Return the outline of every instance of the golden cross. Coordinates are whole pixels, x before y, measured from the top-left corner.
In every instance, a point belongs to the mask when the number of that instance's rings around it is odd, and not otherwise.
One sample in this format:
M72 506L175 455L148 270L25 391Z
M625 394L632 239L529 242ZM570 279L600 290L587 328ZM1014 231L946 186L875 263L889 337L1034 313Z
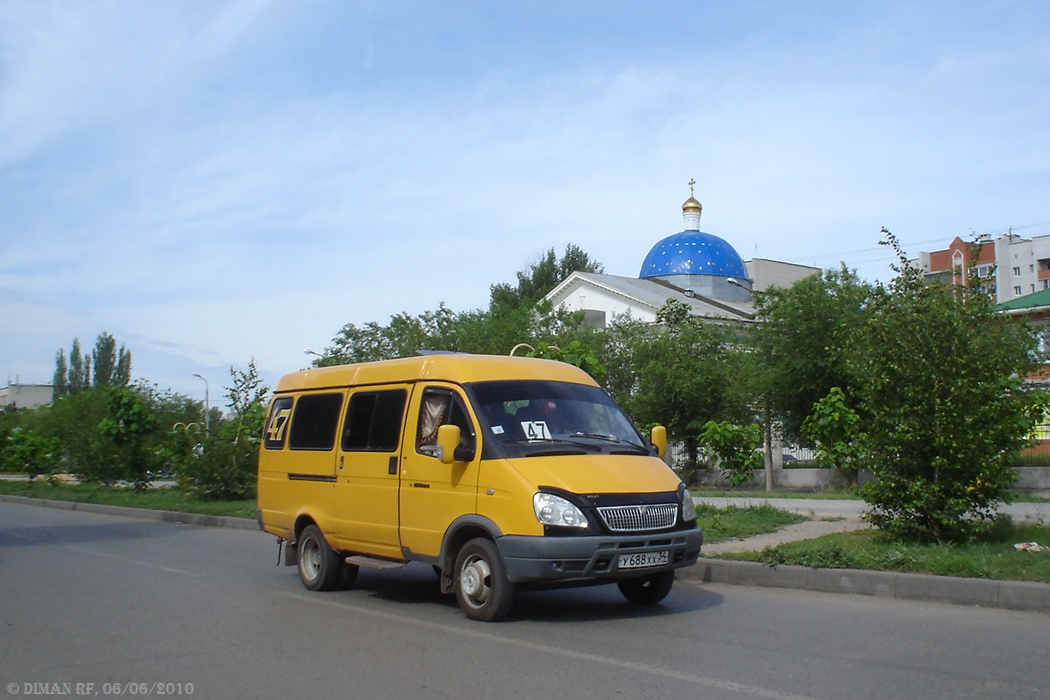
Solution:
M688 184L690 188L690 196L693 197L694 193L693 189L695 184L695 180L691 178Z

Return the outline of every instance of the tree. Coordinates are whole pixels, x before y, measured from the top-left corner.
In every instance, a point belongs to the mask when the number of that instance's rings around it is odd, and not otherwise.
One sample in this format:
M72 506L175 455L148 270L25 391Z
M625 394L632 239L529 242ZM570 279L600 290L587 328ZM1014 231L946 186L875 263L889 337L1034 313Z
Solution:
M595 273L605 272L603 266L574 244L567 244L564 255L559 260L553 247L525 269L517 273L517 287L504 283L492 285L490 289L490 311L507 310L534 306L559 284L576 271Z
M53 379L54 397L79 393L91 387L118 386L129 386L131 378L131 353L122 344L118 352L115 338L104 331L97 337L95 346L90 355L82 353L79 339L74 339L68 362L64 350L60 349L56 356L56 368Z
M109 484L129 477L122 461L119 446L100 431L100 425L106 420L113 420L112 405L106 391L89 387L56 399L51 406L39 408L31 428L42 436L55 438L60 446L65 470L86 482Z
M104 390L108 400L109 415L98 423L98 429L102 436L112 442L116 447L114 470L121 478L132 482L137 491L145 490L153 476L149 438L157 429L158 421L149 404L142 396L127 387L112 386Z
M67 389L70 394L77 394L90 386L91 368L91 358L82 354L79 340L75 338L72 347L69 360Z
M92 352L94 386L125 386L129 384L131 371L131 354L122 344L118 353L115 337L103 331L97 338L95 347Z
M53 400L68 393L69 389L68 381L69 377L69 370L64 350L60 348L56 356L56 369L53 378Z
M1000 320L987 294L980 289L978 276L971 273L969 287L926 281L921 270L910 264L894 235L884 229L885 242L898 256L897 276L890 284L875 286L863 330L863 341L855 345L864 433L861 461L876 478L861 491L870 508L865 518L895 537L939 542L968 536L984 521L996 518L997 503L1010 497L1005 490L1014 477L1009 465L1045 405L1045 396L1024 390L1022 379L1036 344L1030 329Z
M607 372L595 356L593 350L587 345L577 340L572 340L564 349L541 342L527 352L525 356L560 361L581 368L595 379L599 383L605 380Z
M342 327L320 359L314 361L315 367L390 359L416 355L419 350L467 352L482 354L506 354L520 342L558 344L578 340L584 343L591 332L582 327L582 314L564 312L542 302L542 297L575 270L601 271L602 267L579 248L570 244L562 258L557 258L552 248L537 262L518 274L517 287L499 283L491 288L489 309L456 313L441 303L436 310L423 312L414 316L405 312L392 316L386 326L372 320L360 326L350 323Z
M763 385L755 390L767 396L770 410L787 438L798 440L802 435L801 425L817 403L835 386L843 391L847 404L853 404L855 382L851 360L853 335L861 325L871 291L870 286L860 281L856 274L843 266L839 271L828 270L797 282L788 289L773 288L756 296L756 323L751 327L750 338L762 367Z
M93 385L98 387L110 385L116 367L117 357L116 341L114 337L103 331L96 339L96 343L91 355L93 363Z
M622 324L623 340L613 342L614 368L611 385L615 387L614 397L635 421L644 425L665 425L671 438L685 442L689 461L685 468L690 472L697 468L696 455L699 435L708 421L718 419L728 407L726 399L730 380L726 373L728 358L737 340L736 329L708 324L690 315L685 303L671 299L657 313L658 327L630 322Z

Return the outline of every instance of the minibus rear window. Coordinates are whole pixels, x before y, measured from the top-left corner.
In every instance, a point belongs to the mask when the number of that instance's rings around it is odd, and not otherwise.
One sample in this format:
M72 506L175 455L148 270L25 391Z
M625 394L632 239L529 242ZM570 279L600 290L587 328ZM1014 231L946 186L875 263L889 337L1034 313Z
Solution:
M334 394L310 394L299 397L293 412L289 443L290 449L307 450L332 450L334 445L343 395Z
M282 397L274 400L264 433L266 450L279 450L283 448L289 419L293 402L292 397Z

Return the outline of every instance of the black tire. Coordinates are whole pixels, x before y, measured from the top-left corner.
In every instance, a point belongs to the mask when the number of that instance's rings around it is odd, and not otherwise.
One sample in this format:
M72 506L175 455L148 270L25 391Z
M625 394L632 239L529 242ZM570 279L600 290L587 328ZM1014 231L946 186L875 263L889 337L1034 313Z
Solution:
M617 586L626 599L632 603L640 605L653 605L659 603L669 594L675 579L674 570L656 573L643 577L624 579L617 582Z
M484 538L476 538L466 543L460 550L456 558L454 586L458 603L469 619L484 621L496 621L506 616L510 609L513 601L514 587L507 577L506 566L498 549L492 541Z
M301 532L297 546L297 558L299 575L305 587L313 591L331 591L338 586L341 576L342 563L340 558L328 544L317 526L309 525Z

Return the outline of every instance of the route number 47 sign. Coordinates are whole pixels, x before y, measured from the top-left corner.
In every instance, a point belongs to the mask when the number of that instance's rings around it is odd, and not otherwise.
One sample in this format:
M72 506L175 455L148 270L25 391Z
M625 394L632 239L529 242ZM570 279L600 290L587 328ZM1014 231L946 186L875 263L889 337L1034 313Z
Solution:
M527 440L549 440L553 439L546 422L542 421L522 421L520 425Z

